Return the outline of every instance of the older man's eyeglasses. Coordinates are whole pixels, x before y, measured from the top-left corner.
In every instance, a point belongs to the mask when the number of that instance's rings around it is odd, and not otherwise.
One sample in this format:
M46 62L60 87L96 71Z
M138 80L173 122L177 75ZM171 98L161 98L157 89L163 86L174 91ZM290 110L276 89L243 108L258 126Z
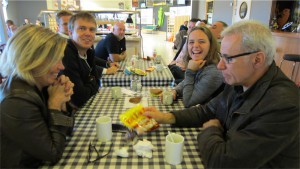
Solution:
M234 58L238 58L239 57L248 55L259 52L260 51L255 51L251 52L247 52L231 56L227 56L229 55L219 53L220 56L223 60L224 58L227 64L234 63Z
M97 150L96 145L95 145L90 142L89 144L88 153L87 159L87 163L92 163L108 155L111 151L113 143L111 143L109 148L108 152L102 155L101 156L99 150Z

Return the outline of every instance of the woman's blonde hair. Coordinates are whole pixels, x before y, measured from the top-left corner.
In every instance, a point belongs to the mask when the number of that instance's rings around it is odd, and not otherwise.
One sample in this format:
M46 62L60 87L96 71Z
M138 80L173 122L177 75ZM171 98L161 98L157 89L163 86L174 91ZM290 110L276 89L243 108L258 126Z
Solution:
M187 40L187 44L189 39L190 34L194 31L199 30L203 31L207 36L209 40L210 44L210 48L208 53L206 57L205 56L206 64L206 65L213 64L218 64L218 63L220 60L219 50L218 43L215 37L211 31L207 27L203 26L197 26L193 28L192 29L189 34ZM189 55L188 59L190 60L191 58ZM188 44L187 47L188 49Z
M0 58L0 73L4 76L16 76L28 82L29 84L34 85L36 84L34 77L39 77L46 74L52 66L62 59L67 42L66 39L46 28L34 25L28 25L21 28L9 39L7 44ZM38 72L34 71L41 67L43 67L42 69L38 69Z

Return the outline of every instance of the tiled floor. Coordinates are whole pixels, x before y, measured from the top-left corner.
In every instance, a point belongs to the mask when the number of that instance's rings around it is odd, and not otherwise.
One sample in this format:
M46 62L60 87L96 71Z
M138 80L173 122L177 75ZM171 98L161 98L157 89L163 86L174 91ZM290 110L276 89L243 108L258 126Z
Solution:
M172 49L173 45L173 42L170 42L166 41L166 32L157 31L153 33L142 33L143 42L144 56L152 56L152 55L154 48L157 52L157 55L161 55L163 59L164 63L168 65L172 60L176 53L176 51Z

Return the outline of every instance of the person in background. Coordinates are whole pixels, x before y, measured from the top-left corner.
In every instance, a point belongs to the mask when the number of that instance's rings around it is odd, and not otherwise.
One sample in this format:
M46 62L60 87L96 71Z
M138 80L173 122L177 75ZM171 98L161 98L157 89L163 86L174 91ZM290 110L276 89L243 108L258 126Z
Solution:
M200 22L200 19L195 18L191 18L193 19L190 19L189 23L188 30L184 30L179 31L175 36L174 47L174 48L179 50L177 53L180 51L181 47L185 43L184 36L185 38L188 34L188 31L190 29L192 29L199 20Z
M213 34L214 34L217 39L220 44L222 39L221 33L227 26L228 28L228 26L225 22L221 21L217 21L213 23L211 27L209 27L209 28Z
M66 10L62 10L57 13L56 14L56 21L58 28L57 26L58 30L57 28L57 33L61 35L61 36L66 38L69 39L68 23L70 19L73 14L71 11Z
M43 26L41 21L39 20L41 19L37 19L35 24L38 26Z
M207 24L207 20L199 20L201 21L197 21L196 26L206 26Z
M62 61L66 44L66 40L53 32L49 29L34 25L27 25L20 28L20 30L10 39L4 52L0 57L0 73L8 78L0 86L0 115L1 159L0 168L36 168L45 161L55 163L59 161L64 151L66 143L66 138L72 129L74 122L74 116L71 108L67 105L73 92L73 84L67 76L62 75L58 77L59 72L64 69Z
M184 21L184 23L180 26L179 33L182 29L183 30L187 31L188 29L187 24L188 26L188 21Z
M299 168L299 155L300 151L299 146L299 90L296 86L276 65L274 61L275 49L275 44L270 31L266 26L259 22L250 20L238 22L227 28L220 34L224 37L221 44L221 53L222 58L218 64L218 67L222 72L226 85L223 92L205 105L194 106L190 108L169 113L162 113L153 107L145 108L146 111L144 115L151 117L161 123L173 124L180 127L202 127L203 129L198 136L198 149L205 168L295 168Z
M180 47L175 56L173 60L168 66L175 79L175 83L178 84L184 79L185 72L188 62L188 54L189 56L187 49L187 42L186 37L183 37L182 42L183 42ZM195 26L197 21L199 21L199 19L192 18L189 23L188 32L186 33L189 33ZM183 32L185 31L180 31Z
M32 24L28 18L24 18L24 21L23 26L27 25Z
M215 38L209 29L205 27L194 27L190 32L188 36L187 42L188 54L187 63L188 61L187 69L185 72L185 79L177 85L173 91L174 99L177 99L177 97L183 97L183 102L185 107L190 107L199 104L203 104L209 101L213 97L215 96L218 90L223 84L223 80L221 72L217 69L216 64L219 62L220 58L218 50L218 45Z
M120 22L116 22L113 28L113 32L112 32L109 34L97 44L95 51L96 56L105 60L109 60L113 62L119 62L125 59L126 57L126 44L125 31L125 27L124 23Z
M12 36L15 32L17 29L17 27L12 20L7 20L6 22L7 30L8 38L12 37Z

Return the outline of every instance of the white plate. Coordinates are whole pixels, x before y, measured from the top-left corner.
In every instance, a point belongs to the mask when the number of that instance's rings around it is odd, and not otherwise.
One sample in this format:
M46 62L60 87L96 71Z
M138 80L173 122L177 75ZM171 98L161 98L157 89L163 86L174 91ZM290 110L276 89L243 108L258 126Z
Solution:
M144 107L148 107L148 101L147 97L143 97L140 102L136 104L129 102L129 99L132 97L125 97L124 106L126 108L131 108L137 106L139 104L140 104Z

